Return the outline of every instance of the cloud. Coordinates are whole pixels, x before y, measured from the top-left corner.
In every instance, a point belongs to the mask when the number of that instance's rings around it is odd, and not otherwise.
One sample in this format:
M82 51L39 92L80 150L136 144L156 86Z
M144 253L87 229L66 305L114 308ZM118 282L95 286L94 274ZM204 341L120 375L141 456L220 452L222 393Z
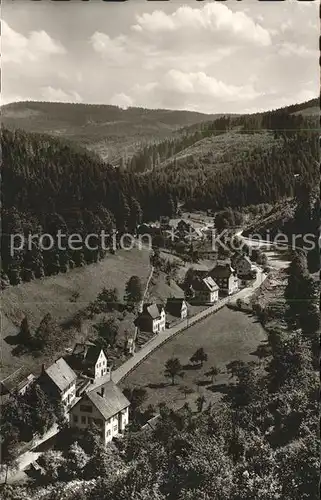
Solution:
M163 107L171 109L187 109L204 112L210 112L216 109L220 113L227 104L232 103L239 107L242 103L250 101L259 97L260 93L255 90L252 83L243 85L233 85L227 84L203 72L193 72L187 73L175 69L171 69L163 75L159 81L150 82L143 85L135 85L131 90L131 95L136 104L142 106L151 103L156 103L156 107Z
M292 2L277 2L272 8L254 3L248 9L243 2L194 2L190 3L160 2L156 10L153 2L130 2L114 16L106 15L106 2L99 2L89 16L82 8L75 15L77 30L69 30L65 22L65 13L60 9L51 10L42 2L32 2L35 15L28 14L25 18L7 10L3 24L2 47L4 66L2 77L2 101L25 99L42 99L81 102L115 104L122 107L137 106L152 108L191 109L206 112L241 112L247 109L270 109L300 100L302 96L317 95L319 77L317 7L316 2ZM314 4L314 8L301 5Z
M209 97L215 97L224 100L228 100L237 98L244 99L252 99L258 96L260 94L255 91L252 85L239 86L229 85L213 77L208 76L205 72L189 73L185 73L172 69L165 76L161 84L164 89L176 91L185 94L195 94L206 95Z
M47 34L45 30L37 31L31 31L27 37L15 31L4 21L2 21L2 33L1 37L2 47L2 58L4 63L15 63L17 64L29 62L35 62L49 56L63 54L67 52L60 42L56 41Z
M47 101L56 102L82 102L82 99L78 92L74 91L65 91L60 88L54 88L50 86L47 86L42 88L42 98Z
M94 50L102 56L109 59L109 61L115 64L124 64L128 63L129 57L128 51L129 47L128 40L126 36L121 35L114 38L109 37L106 33L96 32L90 37L90 42Z
M295 43L289 42L284 42L280 47L279 51L279 55L287 57L291 57L295 56L307 58L313 57L316 58L318 57L318 52L317 48L313 49L309 47L309 48L305 46L301 46Z
M224 5L216 3L210 3L200 7L194 8L187 6L180 7L170 14L160 10L155 10L150 13L144 13L136 15L136 24L132 24L129 31L126 35L122 34L113 37L108 34L97 31L90 37L89 42L94 51L104 58L104 63L112 67L118 66L123 67L130 64L134 67L138 64L142 69L151 70L164 67L166 71L172 65L184 71L200 69L217 62L238 51L241 47L250 45L255 48L271 46L271 38L269 32L243 12L238 11L234 12Z
M212 35L212 41L218 43L224 43L228 38L230 43L252 43L268 47L271 43L271 38L269 32L245 13L240 11L232 11L226 6L217 2L206 4L200 8L194 8L187 6L183 6L179 8L173 13L169 15L162 11L156 10L150 14L146 13L137 16L137 24L133 25L131 30L141 34L145 33L156 34L166 36L172 33L178 39L184 30L184 39L191 34L190 29L195 37L197 32L203 36L209 33Z

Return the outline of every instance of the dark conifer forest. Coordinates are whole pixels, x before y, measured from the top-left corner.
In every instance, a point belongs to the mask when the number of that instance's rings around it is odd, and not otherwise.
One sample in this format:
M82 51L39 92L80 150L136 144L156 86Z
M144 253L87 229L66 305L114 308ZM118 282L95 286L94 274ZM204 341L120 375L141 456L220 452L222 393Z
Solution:
M2 200L3 204L2 223L2 280L14 284L40 277L66 271L70 268L94 262L103 257L105 253L101 248L91 251L85 248L74 252L57 250L41 252L36 242L29 249L17 250L12 256L10 252L10 234L51 234L55 238L59 229L64 234L78 233L84 236L89 233L111 232L115 228L119 235L125 231L133 233L140 222L155 220L163 215L174 216L179 201L188 209L222 210L229 207L238 208L261 203L272 203L284 197L294 197L298 173L307 189L316 185L318 177L318 140L312 119L292 112L301 110L294 107L252 115L225 117L187 127L179 136L149 145L132 157L129 163L118 168L101 160L98 156L76 144L47 135L27 132L17 129L2 129L1 135L3 167ZM256 133L268 134L276 144L269 149L257 147L245 154L229 158L229 165L223 169L215 169L215 164L196 157L189 157L184 161L176 162L174 154L204 138L229 133L233 130L245 135ZM163 167L161 162L169 158Z

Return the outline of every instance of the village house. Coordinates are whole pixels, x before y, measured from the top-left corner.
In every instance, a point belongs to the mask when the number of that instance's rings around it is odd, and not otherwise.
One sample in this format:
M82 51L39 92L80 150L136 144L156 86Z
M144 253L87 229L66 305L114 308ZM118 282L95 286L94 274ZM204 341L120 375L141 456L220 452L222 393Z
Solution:
M142 311L136 319L135 324L141 331L157 333L161 332L165 330L166 322L166 316L165 311L163 305L153 304L144 304Z
M213 304L218 300L219 296L219 288L215 281L209 276L202 276L201 273L194 277L190 287L190 293L192 301L199 304ZM205 274L205 271L202 273Z
M22 369L22 366L12 374L7 377L0 382L0 386L1 396L5 396L13 393L17 393L20 395L24 395L28 387L35 381L36 377L35 375L31 373L27 375Z
M166 308L166 313L170 314L173 316L178 317L184 320L187 316L188 310L186 301L182 298L171 297L167 299Z
M51 397L60 400L65 406L67 408L74 402L76 395L76 387L77 375L63 358L61 357L46 369L43 364L41 374L38 380L38 382L42 389Z
M112 440L115 436L123 434L129 421L129 409L130 403L118 387L111 381L93 389L89 389L83 394L81 398L76 401L70 410L70 426L82 429L87 429L92 423L96 425L100 431L100 437L105 445Z
M213 268L209 273L209 274L215 281L219 287L220 291L225 294L230 295L238 290L238 279L235 271L230 264L219 264Z
M72 354L68 360L73 369L80 372L85 376L94 380L94 381L106 375L111 372L111 366L109 366L107 358L102 348L90 342L85 342L83 343L77 343L74 348Z
M249 276L252 270L252 264L250 259L245 255L238 253L237 253L232 257L231 262L233 267L236 271L237 275L241 278L248 276Z
M171 229L170 222L170 218L167 216L161 216L160 219L160 226L161 230L166 230Z

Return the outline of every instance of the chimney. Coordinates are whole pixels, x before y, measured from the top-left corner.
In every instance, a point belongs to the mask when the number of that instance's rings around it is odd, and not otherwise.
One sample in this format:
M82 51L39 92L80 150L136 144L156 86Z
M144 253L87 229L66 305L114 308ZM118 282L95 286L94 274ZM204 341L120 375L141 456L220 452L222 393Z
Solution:
M46 373L45 372L45 364L42 364L41 373L42 374Z
M102 387L98 394L103 398L104 396L105 391L104 387Z

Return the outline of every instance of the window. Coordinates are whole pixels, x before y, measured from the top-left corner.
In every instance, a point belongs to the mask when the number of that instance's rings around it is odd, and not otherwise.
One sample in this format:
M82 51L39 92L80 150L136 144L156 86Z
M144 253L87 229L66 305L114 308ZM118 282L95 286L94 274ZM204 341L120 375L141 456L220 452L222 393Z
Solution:
M111 435L111 431L109 429L107 432L107 436L110 436Z
M86 423L86 417L85 416L81 416L81 423L84 424Z
M76 415L73 416L73 420L76 424L78 421L78 416Z
M88 424L92 424L91 423L93 419L90 417L88 417Z
M103 420L99 418L95 418L97 419L94 419L94 421L98 426L102 426L103 424Z
M82 411L87 413L89 413L87 412L92 413L92 406L88 405L80 405L80 411Z
M117 431L118 427L118 425L115 425L114 427L114 431Z

